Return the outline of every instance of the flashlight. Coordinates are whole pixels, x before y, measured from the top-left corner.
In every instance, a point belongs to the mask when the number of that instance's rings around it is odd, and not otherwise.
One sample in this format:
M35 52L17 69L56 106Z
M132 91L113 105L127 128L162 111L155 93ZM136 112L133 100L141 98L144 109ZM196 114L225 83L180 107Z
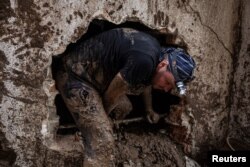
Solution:
M180 81L176 83L176 86L178 90L180 96L182 96L186 95L186 89L187 91L186 87L182 81Z

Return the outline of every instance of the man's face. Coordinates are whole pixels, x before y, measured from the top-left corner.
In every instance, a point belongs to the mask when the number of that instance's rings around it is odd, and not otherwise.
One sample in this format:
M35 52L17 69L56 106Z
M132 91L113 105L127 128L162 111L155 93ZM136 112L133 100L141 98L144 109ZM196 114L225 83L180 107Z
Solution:
M161 90L163 91L168 92L172 89L175 88L175 80L173 74L169 71L167 70L168 62L165 60L163 60L163 61L159 63L156 69L156 72L153 78L152 85L153 88L156 89Z

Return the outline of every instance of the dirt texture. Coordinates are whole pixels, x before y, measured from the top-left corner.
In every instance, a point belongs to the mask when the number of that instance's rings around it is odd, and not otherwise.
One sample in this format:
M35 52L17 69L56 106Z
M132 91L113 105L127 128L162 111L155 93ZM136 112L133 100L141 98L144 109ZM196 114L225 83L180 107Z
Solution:
M237 143L231 142L232 147L236 150L243 149L250 150L250 126L249 122L250 114L250 107L249 103L250 97L250 58L249 60L250 54L250 22L249 18L250 12L250 2L246 0L242 0L242 6L240 10L241 18L240 23L238 27L239 38L238 47L236 47L236 52L238 56L234 58L234 78L232 81L232 95L231 97L232 103L230 115L231 116L230 127L228 137L237 141L241 141L240 143L245 146L245 148L239 147Z
M182 167L186 165L185 163L184 154L181 150L179 145L177 145L169 138L164 129L161 129L161 132L154 132L154 133L141 130L140 129L138 133L138 128L130 128L124 132L116 134L117 135L116 146L117 147L116 166L122 166L126 167L130 166L141 167L151 167L149 166L161 167L165 166Z

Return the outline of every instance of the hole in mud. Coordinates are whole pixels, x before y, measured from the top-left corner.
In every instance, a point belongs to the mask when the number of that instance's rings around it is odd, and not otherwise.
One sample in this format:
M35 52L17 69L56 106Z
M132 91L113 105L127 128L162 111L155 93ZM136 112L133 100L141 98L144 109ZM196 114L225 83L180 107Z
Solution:
M77 127L75 122L62 97L60 94L57 94L54 100L54 103L56 107L56 113L59 117L59 127L57 131L57 134L60 135L68 135L75 134L75 133L80 130ZM54 56L53 59L51 67L52 71L52 77L55 81L56 79L56 75L58 70L61 69L62 65L60 57L58 57ZM57 83L56 86L57 90L58 89L57 87Z
M75 43L69 44L65 52L69 50L80 42L87 40L93 36L105 31L115 28L121 27L132 28L145 32L153 36L158 40L161 45L176 46L172 42L176 36L172 34L166 34L168 33L163 34L144 25L140 23L128 21L119 25L116 25L107 21L94 19L90 24L86 33ZM55 104L57 109L57 113L60 117L59 122L60 126L57 132L57 134L65 135L70 134L74 134L77 130L75 122L73 118L62 99L61 95L57 95L55 99ZM153 90L153 107L156 112L161 113L166 113L169 111L170 105L179 103L179 98L173 95ZM158 124L153 125L148 123L147 120L139 123L133 123L129 125L123 126L127 129L133 131L153 131L167 125L165 125L161 120ZM130 101L131 101L133 106L133 110L126 118L144 117L145 115L143 104L141 96L129 96ZM53 78L55 81L57 71L61 68L62 64L61 62L60 55L56 56L53 56L52 65L52 72ZM185 48L186 46L184 43L181 47Z

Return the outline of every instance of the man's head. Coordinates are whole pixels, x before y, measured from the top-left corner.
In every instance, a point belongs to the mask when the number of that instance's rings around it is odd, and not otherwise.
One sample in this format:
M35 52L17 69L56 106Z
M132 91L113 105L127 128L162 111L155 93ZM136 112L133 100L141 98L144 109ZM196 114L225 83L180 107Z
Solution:
M186 52L183 49L170 47L165 47L167 48L162 48L160 59L160 62L157 67L156 70L152 83L153 88L161 90L167 92L174 88L178 88L180 95L185 94L185 84L193 79L193 73L195 66L195 62L191 56Z

